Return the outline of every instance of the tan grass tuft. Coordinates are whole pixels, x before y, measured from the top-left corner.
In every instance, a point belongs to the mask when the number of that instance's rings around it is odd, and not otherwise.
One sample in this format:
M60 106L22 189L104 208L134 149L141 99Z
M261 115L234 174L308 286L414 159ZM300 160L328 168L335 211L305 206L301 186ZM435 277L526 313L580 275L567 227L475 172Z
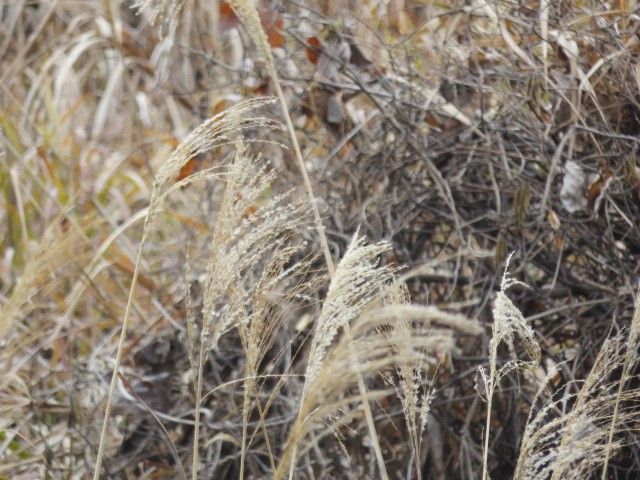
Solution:
M273 57L266 34L261 24L259 15L252 0L229 0L238 16L244 24L266 62L269 72L276 90L277 94L298 165L314 216L320 242L330 276L334 271L334 266L316 199L298 141L285 97L280 84Z
M238 142L234 160L226 179L226 186L213 234L204 292L203 321L197 366L196 403L196 424L194 439L192 478L196 479L198 468L200 399L202 394L202 371L206 352L217 347L220 337L232 329L238 329L246 354L243 411L243 432L241 462L241 478L243 474L248 417L251 409L252 397L255 392L257 369L269 346L273 335L280 324L281 316L273 310L268 294L282 293L282 300L287 300L294 290L286 293L298 271L304 269L305 261L300 261L295 267L284 268L292 256L301 254L305 246L298 235L306 222L304 205L293 200L288 193L265 198L275 178L275 173L264 160L253 158L242 144Z
M246 115L251 111L272 101L271 99L253 99L238 103L204 122L187 136L183 142L177 147L168 160L159 169L156 175L150 201L149 210L145 219L142 236L135 264L133 276L123 320L109 392L105 409L105 413L94 471L94 480L99 480L111 407L126 337L131 306L139 273L141 259L145 243L149 236L153 219L162 201L168 192L172 181L187 162L196 155L214 147L230 143L246 129L261 127L273 127L275 123L264 117L253 117Z
M151 24L160 26L160 36L172 38L175 33L180 14L185 0L137 0L133 6L139 13L146 11L149 15Z
M623 398L625 385L632 378L632 367L637 363L638 348L640 341L640 289L636 297L633 315L628 335L621 379L619 380L617 392L606 445L601 480L606 479L609 460L611 455L613 444L613 438L619 426L620 404Z
M398 380L393 384L401 404L409 437L417 479L422 478L422 468L420 462L420 453L422 449L422 437L426 430L430 407L435 389L434 382L441 361L429 351L424 351L421 345L416 346L402 340L397 346L397 354L407 358L415 357L416 361L412 363L404 362L397 367ZM454 348L451 336L454 330L473 335L478 335L483 331L480 325L467 319L461 315L451 314L432 307L397 304L378 309L368 316L371 325L383 325L393 319L391 332L399 339L408 339L416 336L427 339L440 338L442 342L438 354L445 355Z
M305 388L313 383L323 364L328 349L338 333L339 329L350 325L362 312L364 308L374 300L393 279L393 272L388 266L377 266L376 258L390 249L388 244L366 245L364 239L356 234L353 238L333 277L314 331L306 373Z
M358 385L360 379L393 369L410 371L417 366L438 366L438 355L455 350L454 339L448 322L453 319L452 325L465 325L471 331L474 323L455 315L447 314L436 309L402 305L389 305L381 309L370 304L354 322L349 334L343 333L326 352L320 367L310 381L305 382L305 390L300 402L300 410L291 428L275 475L276 479L283 478L299 456L308 452L319 439L327 435L334 435L340 426L362 416L360 409L353 407L361 402ZM427 392L427 397L421 397L416 411L408 404L408 412L419 415L418 421L425 424L428 412L430 386L428 378L417 378L414 374L406 376L408 382L402 386L409 390L422 389ZM368 391L366 401L372 401L393 394L398 389ZM412 322L412 329L408 330L389 328L404 318ZM313 433L313 441L304 442L304 440Z
M502 377L512 370L528 364L517 357L515 344L516 340L522 345L527 356L535 363L539 362L541 353L540 347L535 338L534 332L528 324L519 310L507 296L506 291L514 285L527 285L512 278L508 271L513 252L507 259L500 289L495 300L493 310L494 323L492 329L492 336L489 346L489 373L487 374L483 368L479 368L479 374L482 380L482 386L478 385L478 390L484 390L487 402L487 410L484 437L483 454L483 465L482 480L487 480L489 476L488 471L488 455L492 405L494 393L499 384ZM499 369L497 368L498 358L498 346L504 342L512 359Z
M577 394L566 394L558 399L548 399L537 412L531 415L525 430L514 477L517 480L575 480L588 478L604 465L607 458L627 443L622 435L613 438L610 434L612 422L616 432L622 430L626 432L636 431L640 426L640 413L634 403L640 394L640 389L635 388L624 391L619 390L620 379L612 379L613 372L623 364L625 355L624 340L620 334L605 341L589 374Z
M450 327L480 333L480 327L458 315L448 314L435 308L396 304L384 305L390 301L405 301L407 296L393 284L394 272L389 266L378 265L377 257L388 250L388 244L367 245L357 234L352 240L332 279L327 296L315 326L298 414L291 428L275 477L282 478L288 468L290 479L298 457L312 447L302 440L313 431L316 439L335 432L338 426L347 422L357 414L347 406L353 403L368 402L378 397L388 395L389 391L368 392L361 386L364 376L380 372L387 368L397 368L405 372L406 389L423 388L422 380L409 373L417 366L436 365L435 352L445 352L453 349L453 338ZM426 418L429 400L425 397L419 412ZM347 393L356 388L360 395L352 396ZM415 415L416 411L407 403L407 410ZM325 423L327 419L333 419L328 427Z
M308 274L309 259L300 259L291 266L287 268L293 257L303 255L305 246L302 242L293 240L291 246L285 246L276 250L266 262L261 277L250 298L241 303L235 297L232 302L241 307L241 312L246 320L239 320L238 329L245 354L244 393L243 397L241 462L239 478L243 479L247 445L247 430L249 418L255 404L262 411L258 394L260 387L258 380L260 362L264 360L275 339L276 334L284 325L287 318L286 311L292 307L296 297L305 291L303 278ZM233 288L238 297L246 297L246 291ZM275 473L275 463L269 447L272 469ZM269 446L269 436L265 432L265 441ZM245 310L248 303L251 307L251 312Z
M27 256L27 262L9 297L0 310L0 340L18 320L25 317L37 306L37 302L31 300L36 294L40 296L44 295L43 289L51 288L54 284L60 282L59 269L70 266L70 259L81 260L81 252L88 250L86 242L81 232L66 221L59 217L46 229L40 241ZM67 228L61 228L61 222L67 223Z
M549 478L553 480L574 480L589 478L601 468L601 475L605 478L609 460L613 454L628 443L624 435L640 429L640 412L637 407L637 399L640 395L640 388L627 388L633 367L637 366L637 354L640 305L637 298L633 319L626 341L621 333L605 340L586 379L576 394L566 394L557 399L549 398L536 412L532 410L524 434L514 477L517 480L540 480ZM616 372L622 367L619 379ZM571 383L565 388L568 393Z

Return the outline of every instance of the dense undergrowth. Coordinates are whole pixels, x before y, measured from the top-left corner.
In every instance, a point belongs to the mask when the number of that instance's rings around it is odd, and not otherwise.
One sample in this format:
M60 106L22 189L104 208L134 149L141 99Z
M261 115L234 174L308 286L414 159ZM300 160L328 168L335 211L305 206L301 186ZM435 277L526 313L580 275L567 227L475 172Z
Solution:
M0 479L66 478L225 478L610 479L638 477L640 299L634 302L638 282L640 170L636 163L640 123L639 17L632 2L436 2L400 0L351 2L205 1L76 2L62 1L0 3L0 224L5 234L0 240Z

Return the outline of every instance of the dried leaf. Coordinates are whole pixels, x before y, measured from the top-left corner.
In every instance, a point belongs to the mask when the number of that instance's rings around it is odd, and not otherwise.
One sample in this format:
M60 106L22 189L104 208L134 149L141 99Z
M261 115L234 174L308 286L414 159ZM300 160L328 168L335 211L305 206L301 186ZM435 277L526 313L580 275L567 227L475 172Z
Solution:
M197 162L196 158L192 158L183 165L180 170L176 178L177 182L178 181L182 180L192 175L196 170L197 166Z
M262 26L267 36L269 45L273 48L283 48L285 44L285 37L283 33L284 23L283 17L275 9L260 9L259 15ZM219 4L219 15L218 28L223 32L239 27L242 24L231 6L228 2L221 0Z
M236 28L241 24L238 18L229 3L223 0L221 0L219 4L219 21L218 26L221 31L226 31L231 29Z
M350 46L337 32L330 30L326 35L327 38L318 59L315 77L325 81L335 81L339 79L339 71L342 66L350 60L351 56Z
M601 172L600 172L590 184L587 190L586 194L589 210L597 213L608 189L613 179L613 174L610 169L606 168Z
M373 64L364 54L361 49L358 45L352 41L349 41L349 45L351 54L349 62L359 68L363 69L367 69L373 65Z
M587 177L582 167L572 160L568 160L565 166L565 173L560 194L561 202L564 208L571 213L583 210L587 207L586 186Z
M267 36L269 44L272 48L283 48L285 44L285 38L283 34L284 21L282 16L276 11L269 9L262 9L259 13L262 26Z
M112 262L113 266L117 268L125 274L133 276L135 268L133 261L128 256L123 253L118 252L113 255ZM154 291L158 289L153 279L144 273L139 273L137 280L140 285L141 285L149 291Z
M316 36L312 36L307 38L306 42L308 46L306 49L307 59L308 57L309 61L315 65L317 64L319 55L321 50L321 41Z
M547 216L547 218L548 222L552 229L557 231L560 227L560 221L556 213L551 209L549 209Z

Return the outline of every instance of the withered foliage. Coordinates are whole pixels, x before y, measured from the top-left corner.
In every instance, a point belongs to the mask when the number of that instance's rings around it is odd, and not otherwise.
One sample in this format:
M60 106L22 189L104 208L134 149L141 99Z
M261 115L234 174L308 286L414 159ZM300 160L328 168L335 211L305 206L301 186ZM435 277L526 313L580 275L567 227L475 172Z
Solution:
M634 2L498 1L249 1L142 0L125 2L7 1L0 8L0 229L0 462L0 478L256 478L579 479L636 478L640 473L638 380L640 219L640 65L640 16Z

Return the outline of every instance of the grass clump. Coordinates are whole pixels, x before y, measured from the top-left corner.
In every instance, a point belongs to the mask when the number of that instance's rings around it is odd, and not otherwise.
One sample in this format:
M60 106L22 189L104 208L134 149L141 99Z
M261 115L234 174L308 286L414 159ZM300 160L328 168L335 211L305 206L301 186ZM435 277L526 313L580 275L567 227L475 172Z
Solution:
M517 480L634 478L638 471L638 356L640 295L633 306L640 242L637 227L640 174L635 161L639 125L636 69L638 17L628 2L598 3L418 2L287 2L143 0L129 3L13 2L0 8L0 225L8 233L0 239L0 464L0 478L383 478Z

